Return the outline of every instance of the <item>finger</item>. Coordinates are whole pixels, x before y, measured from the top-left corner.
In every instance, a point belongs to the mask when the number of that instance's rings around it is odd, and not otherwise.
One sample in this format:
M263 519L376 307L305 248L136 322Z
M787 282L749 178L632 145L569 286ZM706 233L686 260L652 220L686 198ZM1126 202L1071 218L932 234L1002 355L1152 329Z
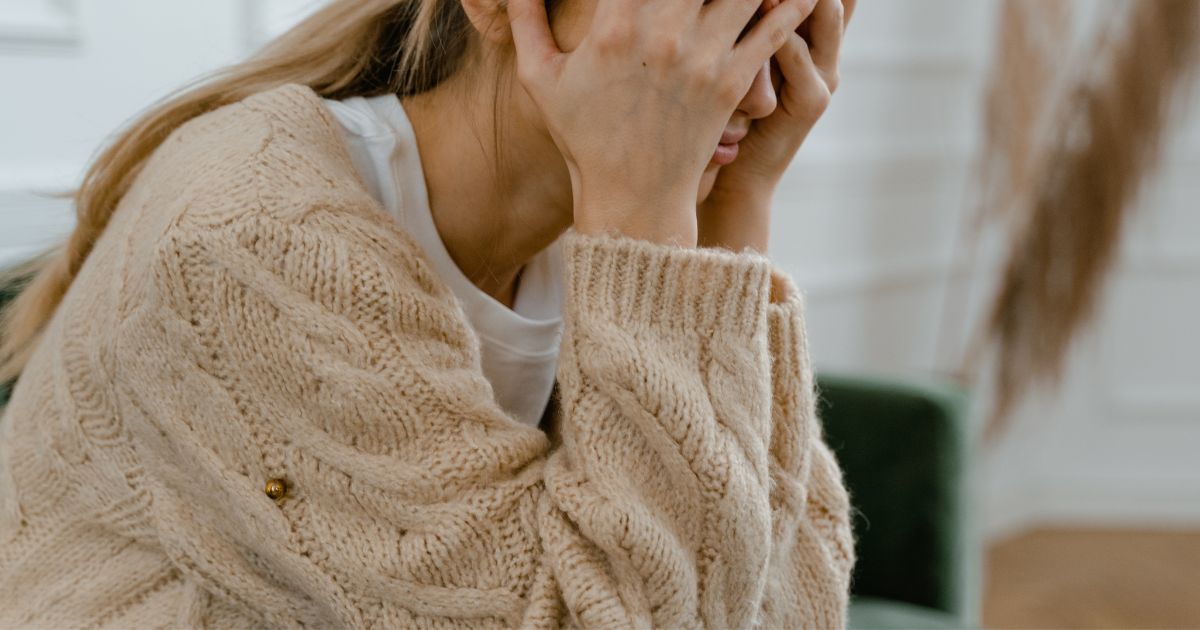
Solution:
M844 29L844 8L842 0L819 0L809 20L809 28L808 41L812 57L819 70L830 76L836 75Z
M525 68L525 76L532 76L562 52L558 47L551 31L543 0L509 0L507 10L515 48L517 53L517 63L519 68Z
M753 17L761 11L765 14L773 5L778 4L778 0L743 0L712 0L703 7L700 14L700 22L710 35L722 42L728 42L731 48L738 36L742 34Z
M807 41L798 34L793 34L786 45L773 57L778 65L784 86L781 92L796 95L790 100L780 100L784 106L790 108L800 106L810 107L823 111L828 104L830 90L825 77L815 64ZM789 112L795 115L802 112Z
M597 0L597 15L610 15L609 19L615 19L628 21L632 19L645 20L650 24L673 27L677 32L683 32L696 21L708 4L715 4L724 0L632 0L624 0L627 4L623 11L617 7L619 2L609 2L609 0Z
M844 14L844 24L843 28L846 29L854 14L858 0L843 0Z
M778 5L762 16L749 32L734 48L735 67L753 76L763 64L787 43L790 37L796 30L812 13L817 0L781 0Z
M795 84L814 78L821 80L820 74L813 59L807 41L795 33L774 57L779 67L784 82Z
M638 0L601 0L596 3L592 19L593 28L599 24L606 24L614 20L618 22L627 22L636 19L638 9L645 8L645 3ZM700 0L689 0L691 4Z
M777 56L772 58L770 63L771 73L771 80L775 90L777 101L782 94L785 87L785 83L780 61L777 59L778 53Z

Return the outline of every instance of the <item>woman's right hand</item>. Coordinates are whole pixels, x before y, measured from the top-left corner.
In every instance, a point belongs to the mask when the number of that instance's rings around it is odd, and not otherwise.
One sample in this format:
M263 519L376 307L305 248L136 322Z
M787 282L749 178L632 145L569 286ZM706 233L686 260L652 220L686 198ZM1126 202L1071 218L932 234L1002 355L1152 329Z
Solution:
M725 127L759 71L810 14L817 0L785 0L762 15L744 36L740 36L763 3L756 0L598 0L589 31L574 51L561 52L552 34L542 0L508 0L508 12L516 51L518 78L543 114L548 130L565 159L572 180L576 231L593 234L616 232L633 238L680 245L696 245L696 197L701 179Z

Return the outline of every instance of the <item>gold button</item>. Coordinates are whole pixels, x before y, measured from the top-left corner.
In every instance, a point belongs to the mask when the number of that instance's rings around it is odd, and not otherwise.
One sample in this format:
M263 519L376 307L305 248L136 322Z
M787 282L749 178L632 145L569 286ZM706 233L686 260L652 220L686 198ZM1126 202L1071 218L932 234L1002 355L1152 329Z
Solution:
M274 500L282 499L286 495L287 489L287 483L282 479L271 479L266 482L265 488L265 492L268 497Z

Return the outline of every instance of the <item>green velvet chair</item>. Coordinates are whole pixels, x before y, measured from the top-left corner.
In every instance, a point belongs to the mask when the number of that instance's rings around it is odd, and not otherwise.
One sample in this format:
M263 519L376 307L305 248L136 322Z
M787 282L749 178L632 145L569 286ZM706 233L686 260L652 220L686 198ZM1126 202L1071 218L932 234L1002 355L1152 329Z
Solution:
M850 628L866 630L979 627L976 609L977 584L964 521L964 484L967 459L966 392L948 384L903 382L892 379L822 374L818 376L819 406L828 442L842 466L852 499L858 560L853 578Z
M9 279L0 281L0 312L16 296L24 285L24 279L19 279L15 281L10 278ZM7 403L11 394L13 382L0 383L0 413ZM0 269L0 274L4 271Z

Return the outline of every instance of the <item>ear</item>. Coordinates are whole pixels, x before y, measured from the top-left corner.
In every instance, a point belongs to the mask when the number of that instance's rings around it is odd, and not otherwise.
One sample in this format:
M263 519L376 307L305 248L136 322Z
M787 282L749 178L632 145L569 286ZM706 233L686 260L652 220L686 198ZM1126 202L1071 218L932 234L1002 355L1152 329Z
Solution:
M464 11L474 27L486 41L496 45L503 45L513 41L507 11L508 0L461 0Z

